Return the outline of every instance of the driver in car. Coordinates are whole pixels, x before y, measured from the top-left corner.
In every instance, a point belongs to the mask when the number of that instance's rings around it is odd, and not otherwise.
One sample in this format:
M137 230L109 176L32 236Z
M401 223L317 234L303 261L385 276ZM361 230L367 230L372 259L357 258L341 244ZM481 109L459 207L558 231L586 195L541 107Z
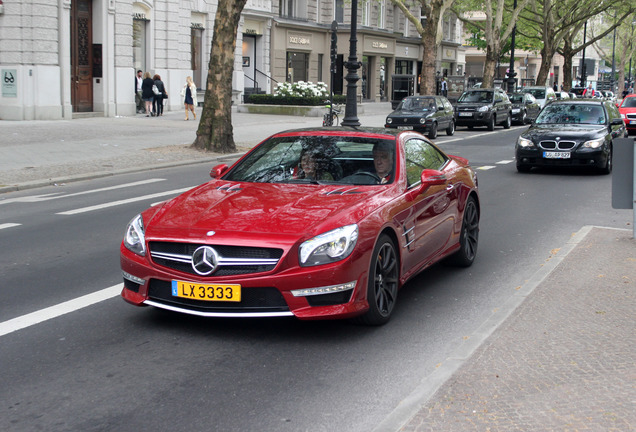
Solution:
M379 142L374 145L372 152L373 156L375 173L380 179L379 184L385 184L392 181L394 160L393 155L393 147L391 144L384 142Z

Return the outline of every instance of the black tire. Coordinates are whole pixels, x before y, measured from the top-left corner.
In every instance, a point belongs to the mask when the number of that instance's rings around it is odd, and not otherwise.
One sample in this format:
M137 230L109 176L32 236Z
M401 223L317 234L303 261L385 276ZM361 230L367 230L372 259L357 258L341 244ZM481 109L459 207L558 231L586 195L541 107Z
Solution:
M494 131L495 127L495 117L493 116L491 116L489 121L487 124L487 129L490 131Z
M521 173L528 173L531 171L531 167L530 166L517 164L516 167L518 172Z
M395 245L389 236L382 234L379 238L372 255L368 276L367 297L369 305L369 310L357 319L362 324L373 326L379 326L388 322L395 306L397 299L399 275L399 261Z
M612 151L612 147L610 146L608 155L605 166L600 169L601 174L608 175L612 172L613 165L612 158L613 153Z
M475 259L478 245L479 229L479 212L475 198L470 196L467 200L464 210L464 214L462 222L461 232L459 242L461 248L447 259L446 263L450 265L462 267L468 267L472 265Z
M433 122L430 129L428 134L428 138L433 139L435 139L437 136L437 132L438 126L436 122Z
M507 118L503 125L504 129L510 129L511 127L511 115L512 114L508 113Z
M450 136L454 135L455 131L455 124L454 120L451 120L447 129L446 128L446 133L449 137Z

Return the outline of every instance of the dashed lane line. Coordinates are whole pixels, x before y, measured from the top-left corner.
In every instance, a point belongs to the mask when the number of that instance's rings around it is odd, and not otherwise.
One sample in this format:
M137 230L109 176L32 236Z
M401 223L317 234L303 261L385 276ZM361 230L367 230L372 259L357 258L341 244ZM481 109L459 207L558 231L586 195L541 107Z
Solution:
M193 187L187 187L189 188L176 189L174 190L161 192L127 199L110 202L92 206L76 209L57 213L55 214L62 215L72 215L94 211L112 207L155 198L170 195L177 195L187 191Z
M166 179L156 178L145 180L117 185L74 193L66 194L62 194L56 193L40 195L34 195L23 197L7 199L8 200L0 200L0 205L19 202L26 203L32 203L77 196L102 192L143 185L163 181Z
M121 283L110 287L43 309L2 322L0 322L0 337L14 332L43 322L81 309L89 306L117 296L123 288L123 283Z
M21 226L21 224L17 223L3 223L5 224L0 224L0 229L5 229L14 227Z

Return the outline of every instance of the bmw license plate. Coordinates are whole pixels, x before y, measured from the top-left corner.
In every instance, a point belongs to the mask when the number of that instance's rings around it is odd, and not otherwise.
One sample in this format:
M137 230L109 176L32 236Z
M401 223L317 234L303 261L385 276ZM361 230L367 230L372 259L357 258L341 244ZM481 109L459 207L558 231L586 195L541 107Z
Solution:
M412 130L413 128L413 126L398 126L397 129L400 130Z
M636 120L632 120L631 119L630 124L636 124Z
M241 302L241 285L235 284L201 284L197 283L172 280L172 296L196 300L207 301L216 301Z
M470 112L460 112L457 114L461 117L471 117L472 115L472 113Z
M571 155L569 152L543 152L543 157L547 159L570 159Z

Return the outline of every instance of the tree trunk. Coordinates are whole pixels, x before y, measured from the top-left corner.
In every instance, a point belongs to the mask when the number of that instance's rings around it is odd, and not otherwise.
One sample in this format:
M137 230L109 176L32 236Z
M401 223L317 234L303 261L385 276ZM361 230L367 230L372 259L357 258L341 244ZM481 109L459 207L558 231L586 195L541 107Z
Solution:
M541 51L541 56L542 60L538 75L536 81L536 85L541 86L547 85L547 83L553 58L556 52L556 46L553 41L552 43L545 40L544 45Z
M223 153L235 152L236 148L233 138L233 131L231 114L232 96L232 79L234 68L234 53L236 46L236 35L242 11L247 0L219 0L215 20L203 109L201 116L196 138L192 146L199 149Z
M434 95L436 92L436 68L437 48L439 45L436 40L438 30L439 18L439 8L432 9L427 12L427 19L426 26L424 26L423 33L421 37L421 41L423 48L423 57L421 74L420 95Z
M568 37L565 37L563 47L559 52L563 57L564 61L563 68L563 91L569 92L572 86L572 76L573 58L576 53L573 47L572 39Z
M500 55L500 48L496 46L488 45L486 48L486 52L482 82L482 88L490 88L494 87L494 80L496 73L495 69L496 69L499 53Z

